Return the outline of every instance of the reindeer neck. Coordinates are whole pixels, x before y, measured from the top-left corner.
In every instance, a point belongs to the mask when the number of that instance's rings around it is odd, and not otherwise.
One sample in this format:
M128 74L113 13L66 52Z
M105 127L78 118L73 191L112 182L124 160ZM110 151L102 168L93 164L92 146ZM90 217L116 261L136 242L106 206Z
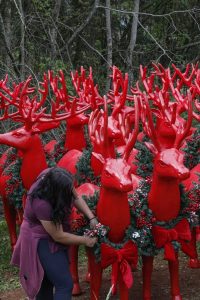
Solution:
M21 169L20 173L22 178L23 184L26 189L29 189L32 184L40 173L42 171L47 168L46 158L44 152L42 144L40 138L36 136L34 136L32 143L31 141L31 146L27 151L23 152L23 157Z
M163 149L167 149L172 148L174 144L175 138L174 136L166 136L158 135L158 139L160 144L162 148Z
M108 141L108 146L109 152L111 157L115 157L115 143L113 139L114 138L109 138Z
M84 126L82 125L78 125L80 126L68 126L66 132L65 149L72 150L72 149L76 149L82 151L86 146L86 142L84 132Z
M177 179L175 178L159 177L154 171L153 176L153 178L151 188L148 197L149 208L151 209L155 217L160 221L168 221L174 218L176 218L180 210L180 198L179 183Z
M125 233L126 228L130 225L130 213L129 209L127 193L122 192L112 189L108 189L104 187L101 187L100 194L100 198L97 207L97 215L100 222L105 225L109 226L110 229L109 234L109 238L112 242L119 243L123 240Z

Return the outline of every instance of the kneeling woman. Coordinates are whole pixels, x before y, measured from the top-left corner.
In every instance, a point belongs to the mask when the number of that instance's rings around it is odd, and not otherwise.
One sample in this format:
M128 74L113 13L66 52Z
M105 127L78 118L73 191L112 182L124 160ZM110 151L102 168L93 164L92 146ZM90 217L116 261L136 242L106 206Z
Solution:
M68 249L67 245L78 245L82 244L88 247L93 247L96 242L96 238L90 238L86 236L77 236L70 233L69 221L72 206L75 205L91 222L91 226L96 226L97 220L82 198L77 198L73 183L73 178L65 169L54 167L43 171L38 177L31 187L28 193L24 215L24 219L20 229L19 237L13 253L11 263L20 268L20 281L30 300L36 298L36 300L66 300L71 299L73 283L69 268ZM55 287L55 292L52 291Z

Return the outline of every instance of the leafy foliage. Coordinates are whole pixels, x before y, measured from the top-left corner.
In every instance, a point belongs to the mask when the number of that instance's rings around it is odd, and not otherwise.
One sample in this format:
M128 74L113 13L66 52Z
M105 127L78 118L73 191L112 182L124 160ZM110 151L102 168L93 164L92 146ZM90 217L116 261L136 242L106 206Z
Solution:
M0 248L0 274L1 272L0 281L0 291L10 290L15 288L20 287L20 285L18 275L18 270L12 266L10 265L11 253L10 244L8 235L7 228L5 221L1 220L0 221L0 241L1 239Z

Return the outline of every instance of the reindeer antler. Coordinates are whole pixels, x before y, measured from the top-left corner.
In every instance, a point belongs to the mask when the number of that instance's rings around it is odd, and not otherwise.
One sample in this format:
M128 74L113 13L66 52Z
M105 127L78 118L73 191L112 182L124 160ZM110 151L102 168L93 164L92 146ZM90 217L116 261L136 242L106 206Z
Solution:
M123 158L126 160L127 160L134 145L136 141L139 130L139 100L138 96L134 96L135 110L135 119L134 126L135 126L133 131L129 135L126 146L124 152Z
M73 84L79 100L78 104L81 106L90 105L92 109L93 110L97 108L98 106L103 105L103 97L99 94L97 85L94 85L94 82L92 73L92 69L90 66L88 78L86 75L85 68L81 67L81 72L80 77L77 70L75 73L71 72L72 82Z
M113 89L112 91L110 90L108 95L109 99L113 101L114 102L114 106L112 112L112 116L115 118L121 111L124 106L127 99L128 83L128 73L125 73L124 78L120 70L115 66L112 67L113 71L111 76L113 81Z
M152 141L156 148L157 148L158 152L161 150L159 142L157 138L156 130L154 124L152 115L152 111L151 111L146 93L143 93L143 96L140 96L141 114L141 118L144 129L146 133Z
M90 138L93 143L94 144L98 145L101 149L101 153L105 158L110 157L109 149L108 144L108 116L107 99L105 95L104 97L104 110L100 109L101 110L97 109L95 111L91 113L90 118L88 124Z
M42 96L38 99L38 97L35 93L35 88L29 86L32 78L30 77L24 82L22 82L18 85L14 85L14 89L12 90L7 87L7 77L2 81L0 83L0 93L1 103L0 107L4 112L0 120L11 118L16 121L19 121L25 124L25 127L28 129L32 128L33 124L38 122L45 123L55 121L61 121L83 112L90 108L90 104L85 105L80 107L77 103L78 99L74 98L71 102L69 99L65 82L63 71L59 71L60 77L54 76L52 71L48 71L48 76L44 73L44 81L39 84L43 87L39 88L39 92ZM48 84L49 82L55 97L55 102L52 98L50 101L51 105L51 109L50 113L47 113L47 106L43 107L47 100L48 90ZM11 107L15 107L15 111L9 114L9 111Z
M185 128L184 129L183 124L179 123L180 124L178 130L177 129L176 139L174 144L174 148L178 148L177 149L180 147L181 143L186 136L187 136L192 124L192 97L190 92L189 90L187 94L188 104L188 116Z

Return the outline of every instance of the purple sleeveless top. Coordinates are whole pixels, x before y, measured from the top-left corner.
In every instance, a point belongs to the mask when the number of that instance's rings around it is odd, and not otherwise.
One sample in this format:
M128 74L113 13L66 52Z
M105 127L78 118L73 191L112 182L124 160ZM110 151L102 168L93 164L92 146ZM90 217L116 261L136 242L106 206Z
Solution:
M45 230L40 221L40 220L51 221L52 207L47 201L39 199L35 199L31 202L28 195L24 212L24 219L22 224L20 228L20 233L12 255L11 264L12 264L20 268L20 281L30 300L34 300L40 288L44 274L44 271L41 265L37 252L38 243L40 239L47 239L49 242L50 251L53 253L62 249L67 249L67 246L60 244L55 242L51 237ZM38 178L30 188L29 193L37 186L40 181L49 170L50 169L45 169L38 177ZM70 232L69 218L69 214L66 214L66 217L62 225L65 232Z

